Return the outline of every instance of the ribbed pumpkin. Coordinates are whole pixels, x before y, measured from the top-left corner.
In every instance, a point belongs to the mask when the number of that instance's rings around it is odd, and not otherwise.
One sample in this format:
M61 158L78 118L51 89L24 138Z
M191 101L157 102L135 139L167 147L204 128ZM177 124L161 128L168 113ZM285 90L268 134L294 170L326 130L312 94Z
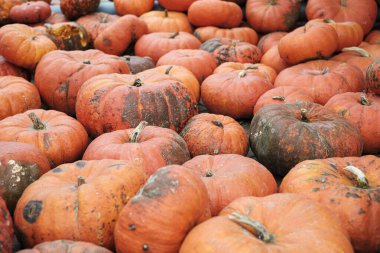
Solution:
M60 0L60 8L62 12L68 19L73 20L85 15L96 11L100 3L100 0L83 0L79 1L75 0Z
M202 43L210 39L217 38L226 38L238 40L256 45L258 41L258 36L256 32L251 28L247 27L237 27L229 29L220 28L211 26L206 26L208 27L201 27L197 28L194 32L194 34Z
M319 160L305 161L296 165L283 180L280 187L280 192L289 192L302 194L311 199L324 205L330 209L340 221L349 234L356 252L377 252L380 247L380 223L377 221L380 216L380 158L373 156L333 158Z
M103 160L99 161L80 161L61 165L45 174L26 189L18 202L14 216L15 225L21 236L24 245L31 247L43 242L61 239L90 242L110 249L114 248L113 231L118 216L123 207L145 182L147 178L145 170L138 162L114 160ZM53 219L55 226L51 224Z
M362 154L363 142L359 129L353 124L336 113L320 105L308 102L301 101L293 104L277 105L269 105L263 108L256 113L251 123L250 130L250 145L258 160L273 173L282 176L286 175L289 170L298 163L305 160L318 159L331 157L359 156Z
M169 128L178 131L182 130L189 118L197 114L197 105L195 100L186 88L176 80L166 75L158 74L143 78L138 75L114 74L104 74L92 78L85 82L78 93L76 107L76 114L78 119L85 127L92 136L95 137L106 132L136 127L142 120L146 121L151 125Z
M67 52L69 51L56 50L45 55L38 64L35 73L35 83L45 104L52 109L61 111L71 115L75 115L75 106L77 94L83 83L92 77L102 74L115 73L126 74L130 73L127 62L122 58L112 55L106 54L98 50L76 51ZM56 68L61 71L55 72Z
M248 138L244 128L236 121L233 118L226 116L207 113L203 113L192 117L180 133L186 142L192 157L207 154L211 155L224 154L235 154L246 155L248 152Z
M380 71L380 58L377 58L376 60L371 63L368 67L366 71L366 89L378 95L380 95L380 81L379 77Z
M3 253L11 253L13 252L12 248L14 232L12 218L7 208L6 203L0 196L0 211L2 215L0 215L0 232L1 230L0 237L0 251Z
M97 12L95 13L90 14L80 17L76 22L78 23L84 27L90 36L93 42L97 37L97 36L105 30L114 22L120 18L118 15L114 15L102 12Z
M0 76L8 76L8 75L21 77L27 80L29 79L29 74L23 69L18 67L11 63L6 61L4 57L0 55Z
M139 17L142 20L147 24L148 28L148 33L159 32L169 32L173 33L178 32L185 32L192 33L193 29L188 19L186 14L180 12L176 12L170 11L164 10L166 11L151 11L144 14Z
M210 200L211 214L215 216L226 206L235 199L246 196L254 196L261 197L276 193L277 191L277 184L272 174L262 165L253 159L235 154L222 154L214 156L206 155L197 156L182 165L190 169L202 179L207 189Z
M197 224L202 222L210 217L209 201L208 197L207 190L201 179L190 170L182 166L176 165L171 165L157 170L140 190L127 204L120 213L115 228L115 239L116 251L120 253L149 252L172 253L177 253L186 234Z
M58 253L113 253L109 250L91 243L85 242L65 240L57 240L55 241L41 243L37 245L31 249L26 249L16 252L19 253L49 253L53 252Z

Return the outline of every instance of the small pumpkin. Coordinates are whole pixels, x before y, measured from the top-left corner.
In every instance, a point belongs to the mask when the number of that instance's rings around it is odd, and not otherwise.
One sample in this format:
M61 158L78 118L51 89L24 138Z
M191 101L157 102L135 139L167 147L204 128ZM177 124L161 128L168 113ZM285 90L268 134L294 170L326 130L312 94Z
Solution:
M137 16L141 16L143 14L152 10L154 5L154 0L134 1L136 0L114 0L114 4L116 12L119 16L130 14Z
M258 47L262 52L264 54L273 46L278 44L279 40L287 34L287 32L271 32L260 37L260 38L257 45Z
M26 249L16 252L19 253L49 253L53 252L58 253L112 253L112 251L94 244L86 242L75 241L65 240L55 240L57 241L46 242L38 244L31 249Z
M73 0L61 0L60 3L60 8L63 14L70 20L74 20L78 18L87 14L92 13L96 11L100 3L100 0L83 0L79 1Z
M238 40L243 42L247 42L253 45L256 45L258 41L258 36L256 32L251 28L247 27L237 27L229 29L220 28L211 26L206 26L208 27L201 27L197 28L194 32L194 36L198 38L202 43L210 39L217 38L226 38Z
M366 87L369 91L374 93L378 95L380 95L380 79L378 78L380 71L380 67L379 69L380 58L378 58L372 62L368 67L366 71Z
M132 74L136 74L143 71L154 68L155 66L155 64L153 60L149 57L142 57L131 55L126 55L122 56L122 59L126 61L129 67L131 75Z
M6 203L0 196L0 210L2 215L0 215L0 232L1 230L0 237L0 251L4 253L11 253L13 252L12 248L13 242L14 232L12 218L7 208Z
M190 23L186 14L180 12L166 11L159 11L155 10L146 13L140 16L139 18L144 21L147 25L148 29L148 33L159 32L169 32L173 33L178 32L185 32L192 33L193 29Z
M51 14L51 9L49 4L44 1L30 1L32 2L27 2L20 5L16 5L10 10L9 17L13 22L20 23L28 24L37 23L41 22L47 19Z
M6 61L4 57L0 55L0 76L16 76L21 77L27 80L29 79L29 75L27 71L19 67L18 67L11 63Z
M108 28L111 24L120 18L118 15L114 15L102 12L97 12L90 14L80 17L76 22L85 28L85 29L91 38L92 42L96 39L98 35Z

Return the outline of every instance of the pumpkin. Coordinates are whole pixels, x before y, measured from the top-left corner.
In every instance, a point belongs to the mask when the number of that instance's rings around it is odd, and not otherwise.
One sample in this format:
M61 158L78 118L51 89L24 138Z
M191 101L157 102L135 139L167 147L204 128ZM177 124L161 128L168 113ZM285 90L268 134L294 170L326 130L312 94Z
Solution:
M37 89L34 85L23 78L14 76L4 76L0 78L0 120L1 120L9 116L12 116L19 113L22 113L30 109L37 109L41 107L41 102L39 94Z
M315 60L290 67L282 71L277 77L274 85L275 87L286 86L293 86L304 89L310 93L315 102L323 105L333 96L340 93L349 92L358 92L363 90L364 84L364 79L359 69L349 64L340 62L321 60Z
M116 56L106 54L98 50L93 49L85 51L70 51L56 50L45 55L38 64L35 73L35 83L40 92L43 101L52 109L64 112L70 115L75 115L75 106L77 94L83 83L92 77L102 74L113 73L129 74L129 69L128 64L123 59ZM56 68L61 71L55 72Z
M0 215L0 232L1 230L0 237L0 251L4 253L11 253L13 252L12 248L14 232L12 218L6 206L6 204L4 200L0 197L0 210L2 215Z
M191 71L184 67L176 65L162 65L157 67L146 70L140 74L143 75L154 73L159 73L168 75L168 76L179 81L186 87L197 102L200 100L200 85L197 79Z
M173 164L182 164L191 158L185 141L174 130L153 126L147 126L147 122L143 121L135 128L115 131L103 134L92 141L86 150L83 156L83 160L93 160L112 159L137 161L142 162L145 169L149 175L153 174L158 168Z
M369 94L350 92L334 95L324 106L336 112L357 126L360 131L364 141L363 152L376 154L380 152L380 97L370 93Z
M237 252L242 253L261 252L272 253L276 252L287 253L306 253L312 251L318 253L330 252L335 253L343 252L348 253L354 252L350 243L350 239L347 233L333 214L325 207L298 194L283 193L262 197L244 197L237 199L231 203L216 217L212 218L197 226L187 235L178 253L205 252L213 252L224 253Z
M275 79L276 79L277 75L276 71L271 67L268 66L264 64L257 63L255 64L247 63L225 62L220 65L214 70L213 74L222 73L226 73L235 71L239 70L241 71L245 70L251 73L253 73L259 76L264 78L272 83L274 83Z
M380 60L380 58L376 58L368 67L366 71L366 89L378 95L380 95L380 79L378 78L380 70L379 66Z
M267 33L277 31L289 31L294 25L298 18L300 14L301 8L301 2L298 0L248 0L246 6L246 14L247 20L250 25L254 30L258 32Z
M57 240L55 241L41 243L37 245L31 249L26 249L16 252L19 253L49 253L53 252L58 253L113 253L109 250L91 243L85 242L65 240Z
M215 38L206 41L202 43L200 49L207 51L213 54L214 58L216 59L219 64L226 62L254 63L260 62L261 56L262 58L262 53L260 49L254 45L246 42L242 42L235 40L224 38Z
M287 34L287 32L270 32L272 33L268 33L260 37L260 38L257 45L258 47L262 52L264 54L273 46L278 44L279 40Z
M297 28L280 39L278 46L278 50L281 57L287 64L293 65L313 59L326 58L332 55L338 48L339 39L336 30L330 25L323 23L306 23L304 26Z
M6 25L0 28L0 54L8 61L20 67L30 69L34 69L37 64L44 54L57 49L57 48L53 41L33 28L23 24L9 24L11 25Z
M166 11L151 11L144 14L139 17L142 20L147 24L148 29L148 33L159 32L169 32L173 33L178 32L185 32L192 33L193 29L190 23L186 14L179 12L175 12L164 10Z
M130 55L124 55L126 56L122 56L122 59L126 61L129 67L131 75L132 74L136 74L143 71L150 69L155 67L155 64L153 60L149 57L142 57Z
M31 144L16 142L0 142L0 186L2 198L6 201L9 211L13 213L18 200L26 187L37 179L43 174L50 170L50 165L46 156L39 151L36 147Z
M159 5L163 6L166 9L172 11L187 11L191 4L197 0L158 0Z
M128 14L133 14L131 15L139 16L143 14L152 10L154 5L154 0L134 1L136 0L114 0L115 9L117 14L121 16Z
M247 155L249 147L248 144L248 138L244 128L236 121L233 118L226 116L207 113L203 113L195 116L190 119L183 130L180 133L186 142L192 157L208 154L210 155L227 154L232 154Z
M175 65L182 66L186 68L192 72L200 83L207 77L212 74L217 65L216 61L211 53L205 51L200 49L176 49L178 50L173 50L167 53L160 58L157 62L157 66L166 65Z
M14 216L15 225L20 234L25 246L32 247L40 243L61 239L90 242L110 249L114 248L113 232L117 217L123 207L148 179L145 171L139 162L112 160L90 161L80 161L64 164L46 173L33 183L25 190L17 204ZM50 226L53 219L56 226Z
M108 28L111 24L120 18L119 16L106 13L102 12L96 12L91 14L90 14L80 17L76 22L83 26L91 38L92 42L96 39L98 35Z
M61 112L50 110L34 109L6 118L0 121L0 132L7 133L0 136L0 141L13 141L29 143L35 145L42 153L46 155L53 167L63 163L72 162L80 158L88 144L88 138L87 133L81 124L76 120Z
M87 14L92 13L96 11L100 3L100 0L83 0L79 1L75 0L60 0L60 8L62 13L70 20L74 20L78 18Z
M355 252L376 252L380 247L380 223L377 221L380 216L380 158L368 155L369 156L357 157L333 158L305 161L296 165L283 180L280 187L280 192L299 193L329 208L341 222L343 226L349 233Z
M301 101L293 104L277 105L269 105L262 108L255 115L251 123L250 130L250 145L259 162L269 169L272 173L282 176L286 175L290 169L298 163L305 160L319 159L331 157L359 156L362 154L363 142L359 129L353 124L336 113L318 104Z
M364 41L370 44L380 44L380 30L373 30L366 36Z
M201 94L202 100L209 112L229 116L235 119L248 119L252 117L253 113L253 109L259 97L264 93L274 87L268 80L246 70L241 71L235 71L228 73L214 74L208 77L201 85Z
M307 16L308 20L319 18L329 18L339 22L352 21L360 24L363 30L364 34L367 34L372 28L376 20L378 7L374 0L364 0L360 1L354 0L342 0L338 1L322 0L308 0L305 11Z
M94 42L94 47L106 53L111 54L118 55L122 55L124 51L128 48L130 44L135 42L137 40L142 36L147 33L147 25L137 17L133 15L124 15L111 24L102 32L97 36ZM121 29L124 32L120 32Z
M144 252L148 251L164 253L177 253L183 240L192 227L210 217L209 200L207 190L201 179L190 170L180 165L170 165L157 170L140 190L126 205L119 214L115 229L115 239L116 251L120 253L133 252Z
M197 106L196 102L185 87L176 80L172 79L166 75L157 74L144 78L138 75L114 74L104 74L92 78L84 83L78 93L76 107L76 114L79 121L83 124L90 134L94 137L104 133L122 129L134 128L142 121L146 121L151 125L170 128L178 132L182 130L189 118L197 114Z
M278 45L275 45L272 47L265 53L263 55L260 62L261 63L271 67L271 68L275 69L276 72L279 73L283 70L291 66L287 63L281 57L278 49Z
M9 62L6 61L4 57L0 55L0 76L16 76L21 77L28 80L29 79L29 75L26 70L25 70L14 65Z
M223 28L233 28L239 26L242 21L243 15L241 8L235 3L217 0L204 0L200 1L196 1L191 4L188 10L188 17L191 24L197 27L212 26Z
M202 43L210 39L217 38L226 38L238 40L243 42L247 42L251 44L256 45L258 41L258 36L256 32L251 28L247 27L237 27L229 29L219 28L211 26L206 26L208 27L201 27L197 28L194 32L194 36L198 38Z
M314 100L310 91L298 87L290 86L281 86L269 90L262 95L258 100L254 108L253 114L256 114L262 107L273 104L291 104L300 101L314 102Z
M27 2L20 5L16 5L10 10L9 17L13 22L20 23L28 24L33 23L37 23L41 22L45 20L51 15L51 11L50 6L49 4L43 1L30 1L32 2Z
M165 32L159 32L147 34L141 37L136 43L134 48L136 56L148 56L152 58L154 62L158 61L160 57L173 50L180 49L198 49L201 44L199 40L191 34L184 32L177 32L173 33Z
M0 0L0 26L6 24L10 23L11 21L9 18L9 13L12 8L17 5L19 5L26 2L26 0Z

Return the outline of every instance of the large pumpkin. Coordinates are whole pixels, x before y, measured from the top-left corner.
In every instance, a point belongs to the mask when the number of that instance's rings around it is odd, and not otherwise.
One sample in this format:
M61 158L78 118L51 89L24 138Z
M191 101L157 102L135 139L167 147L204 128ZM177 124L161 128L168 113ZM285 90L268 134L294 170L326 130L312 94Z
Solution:
M253 159L235 154L223 154L215 156L205 155L196 156L182 165L190 169L202 179L207 189L210 200L211 214L215 216L226 206L235 199L246 196L254 196L261 197L276 193L277 191L277 184L272 174L262 165Z
M94 77L84 83L78 93L76 107L76 112L78 120L83 124L91 135L95 137L106 132L136 127L142 120L146 121L151 125L169 128L178 131L182 130L189 118L197 114L197 105L195 100L186 88L176 80L171 78L167 75L157 74L144 78L138 75L107 74Z
M114 248L113 231L118 215L124 206L146 181L147 175L143 167L138 162L114 160L103 160L99 161L79 161L61 165L45 174L26 189L18 202L14 215L15 225L21 236L24 245L30 247L43 242L61 239L91 242L110 249ZM52 219L55 225L51 225Z
M83 0L79 1L75 0L60 0L60 8L62 12L68 19L73 20L85 15L96 11L100 3L100 0Z
M83 126L76 120L61 112L50 110L34 109L9 117L0 121L0 132L5 133L0 135L0 141L12 141L29 143L35 145L41 152L47 156L52 166L55 166L63 163L76 161L80 158L88 144L88 136Z
M40 96L37 89L34 85L23 78L14 76L0 76L0 120L13 115L24 112L31 109L37 109L41 107L41 103Z
M97 12L95 13L90 14L80 17L76 22L78 23L84 27L90 36L93 42L97 37L97 36L110 26L115 21L120 18L118 15L114 15L102 12Z
M149 252L172 253L177 253L186 234L197 224L210 217L209 201L208 197L207 190L201 179L190 170L182 166L176 165L171 165L160 169L150 177L146 183L140 190L127 204L120 213L115 228L115 239L116 251L120 253Z
M251 44L256 45L258 41L258 36L257 34L252 28L248 27L237 27L229 29L220 28L211 26L206 26L208 27L201 27L197 28L194 32L194 35L202 42L204 42L210 39L217 38L228 38L250 43Z
M16 252L19 253L53 253L51 252L58 253L113 253L109 250L91 243L85 242L65 240L57 240L55 241L41 243L37 245L31 249L26 249Z
M192 33L193 29L188 19L186 14L180 12L176 12L170 11L164 10L166 11L151 11L144 14L139 17L142 20L147 24L148 28L148 33L159 32L169 32L173 33L178 32L185 32Z
M6 203L0 196L0 213L1 211L0 220L0 251L3 253L12 253L13 251L12 249L14 232L12 218L7 208Z
M368 67L366 71L366 89L371 92L376 93L374 94L380 95L380 80L379 76L380 72L380 67L379 62L380 64L380 58L378 58L372 62Z
M61 111L71 115L75 115L75 106L77 94L83 83L92 77L102 74L114 73L127 74L129 73L128 63L121 58L113 55L106 54L98 50L76 51L70 51L55 50L45 55L38 64L35 73L35 83L41 95L43 102L52 109ZM61 71L55 72L56 68Z
M158 168L173 164L182 164L191 158L185 141L174 130L152 126L147 126L147 122L142 122L135 128L115 131L103 134L92 141L86 150L83 156L83 160L91 160L112 159L138 161L143 163L143 165L149 175L153 174Z
M207 113L203 113L192 117L181 132L181 135L186 142L192 157L207 154L211 155L224 154L235 154L246 155L248 152L248 139L244 128L236 121L233 118L226 116Z
M258 252L275 253L307 253L311 251L317 253L342 253L354 253L348 234L330 211L321 205L298 194L275 194L265 197L244 197L237 199L228 205L219 215L195 227L188 235L182 245L179 253L208 252L229 253L233 252L246 253Z
M280 187L280 192L289 192L302 194L315 201L327 206L336 216L340 220L350 236L356 252L377 252L380 247L380 224L378 220L380 216L380 158L373 156L333 158L319 160L305 161L296 165L283 180Z
M277 105L269 105L263 108L256 113L251 123L250 130L250 145L258 160L273 173L282 176L286 175L289 170L298 163L305 160L332 157L360 156L363 148L363 141L358 128L352 123L330 110L320 105L308 102L301 101L293 104Z

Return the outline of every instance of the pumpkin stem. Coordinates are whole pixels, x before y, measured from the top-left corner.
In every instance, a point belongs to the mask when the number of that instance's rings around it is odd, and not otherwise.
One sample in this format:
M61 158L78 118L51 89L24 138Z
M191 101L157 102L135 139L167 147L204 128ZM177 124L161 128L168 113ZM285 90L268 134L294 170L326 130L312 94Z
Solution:
M105 14L100 21L100 23L107 23L108 14Z
M164 17L168 17L168 10L166 8L164 11Z
M325 18L323 21L325 22L323 23L336 23L333 19L329 18Z
M173 66L172 65L170 66L165 70L165 74L168 75L169 75L170 71L172 70Z
M308 122L309 120L307 117L307 110L305 108L301 108L300 112L301 110L301 120L305 122Z
M304 73L312 75L324 75L328 73L329 71L328 67L326 67L321 70L305 70L305 72Z
M212 120L211 122L215 125L219 127L224 128L224 126L220 121L216 120Z
M141 87L143 84L141 80L142 79L137 78L134 82L132 86Z
M176 32L169 37L171 39L173 39L179 35L179 32Z
M366 176L363 171L356 167L351 165L347 166L343 169L349 172L354 176L357 183L356 185L358 188L367 189L369 188L369 184L367 179Z
M228 215L228 218L246 229L250 232L254 234L256 237L266 243L271 243L274 239L274 235L267 231L267 230L260 222L253 220L250 218L238 212L233 212L232 214Z
M371 103L368 99L365 94L362 94L360 97L361 100L361 104L364 105L368 106L372 104Z
M362 48L358 47L347 47L342 49L342 52L354 52L358 54L359 54L360 57L364 57L368 58L372 56L371 55L369 52Z
M129 142L136 143L138 139L139 136L143 130L148 124L146 121L141 121L138 126L134 129L130 136Z
M42 130L46 129L46 127L42 122L37 116L34 112L30 113L29 112L28 116L31 120L33 124L33 128L36 130Z
M239 78L242 78L246 76L247 72L247 70L243 70L238 73Z
M285 97L281 96L273 96L272 99L275 100L281 101L285 101Z
M253 64L244 69L245 70L258 69L259 67L259 65L257 64Z
M340 5L343 7L347 7L347 5L346 0L340 0Z
M84 177L80 176L78 176L77 179L77 185L78 187L86 183Z
M269 5L276 5L277 4L277 0L269 0Z
M207 171L205 176L208 177L212 177L214 175L212 171L209 170Z
M91 61L88 59L87 59L82 62L85 64L91 64Z

